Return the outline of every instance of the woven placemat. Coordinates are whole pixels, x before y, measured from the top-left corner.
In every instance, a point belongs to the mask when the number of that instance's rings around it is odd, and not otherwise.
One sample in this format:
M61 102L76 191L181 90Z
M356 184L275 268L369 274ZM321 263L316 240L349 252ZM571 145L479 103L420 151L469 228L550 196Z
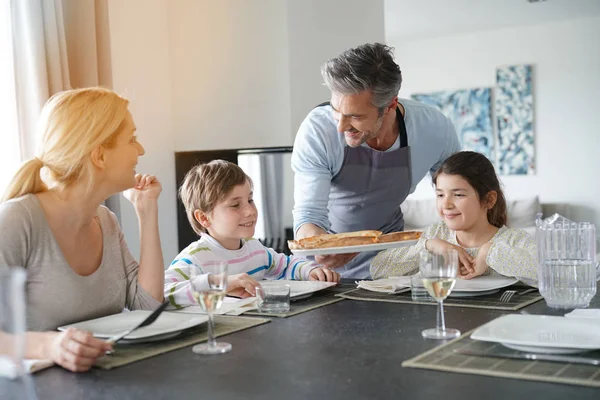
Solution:
M336 297L337 295L345 293L356 286L353 284L339 284L339 285L325 289L314 294L307 298L290 302L290 311L283 313L262 313L255 310L245 312L244 315L248 315L270 317L276 317L285 318L306 312L344 300L344 298Z
M497 292L487 295L481 296L459 297L449 297L444 300L444 306L466 307L514 311L518 310L531 304L543 299L538 291L522 294L513 295L511 299L507 302L501 302L500 299L505 290L517 290L517 292L524 290L524 286L514 286L504 288ZM394 294L390 294L374 292L362 289L356 289L335 295L335 296L353 300L382 302L401 303L429 305L437 305L437 302L430 300L413 300L409 287L405 290Z
M207 340L207 324L205 323L197 327L188 329L178 336L172 339L154 342L126 345L117 345L116 350L113 354L105 356L98 360L95 366L102 369L110 369L128 364L198 343L203 342ZM218 337L270 322L270 319L217 315L214 317L215 323L215 337Z
M498 343L477 341L470 338L471 331L456 339L419 355L402 363L403 367L428 369L451 372L492 376L497 377L558 383L596 387L600 387L600 367L591 365L541 361L510 359L481 356L473 356L454 353L454 349L466 349L491 352L498 347L507 352L513 352ZM600 351L583 353L586 357L595 358L600 358Z

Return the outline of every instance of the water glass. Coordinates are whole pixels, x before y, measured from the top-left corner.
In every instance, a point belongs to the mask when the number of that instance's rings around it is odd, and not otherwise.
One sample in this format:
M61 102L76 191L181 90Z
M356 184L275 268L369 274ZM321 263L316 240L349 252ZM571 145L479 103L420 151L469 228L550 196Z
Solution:
M11 371L10 376L14 378L24 375L23 362L25 347L25 296L24 292L26 277L26 273L24 269L20 267L12 267L0 266L0 369Z
M420 274L417 274L410 277L411 291L411 296L412 300L417 301L424 301L433 302L434 300L428 293L424 285Z
M290 285L266 282L264 284L255 288L256 292L258 311L266 313L284 313L290 311Z
M591 300L596 295L596 233L595 226L589 222L576 223L556 214L543 221L538 215L536 235L539 261L538 278L539 289L548 306L552 308L583 308L588 307Z
M430 296L438 302L437 327L421 331L424 338L437 339L452 339L460 336L460 330L446 328L445 323L443 305L443 301L451 292L455 284L458 273L458 253L455 249L450 249L440 253L434 253L424 250L420 252L420 262L419 267L421 278L426 289Z

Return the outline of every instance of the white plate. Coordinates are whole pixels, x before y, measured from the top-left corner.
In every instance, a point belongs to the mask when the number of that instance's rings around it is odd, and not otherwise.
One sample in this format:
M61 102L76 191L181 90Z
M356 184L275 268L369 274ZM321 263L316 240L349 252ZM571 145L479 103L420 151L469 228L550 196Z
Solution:
M558 353L573 352L600 349L600 322L590 319L524 314L513 314L500 317L483 325L475 330L471 335L471 339L501 343L508 347L517 346L530 352L549 353Z
M510 286L518 282L518 280L514 278L496 275L491 276L480 276L469 280L457 279L452 292L479 292L495 290Z
M117 334L121 333L142 322L153 311L136 310L76 323L59 327L58 329L63 331L71 327L91 332L95 337L104 338L109 338ZM199 325L207 321L209 317L202 315L196 315L167 312L163 312L153 324L139 329L124 338L129 340L136 339L146 339L156 336L179 332L185 329Z
M589 351L588 349L577 349L569 348L551 347L529 346L518 345L506 343L501 343L506 347L515 350L531 353L556 354L574 354Z
M483 296L492 294L496 293L500 290L498 289L491 289L493 290L477 291L468 291L470 292L464 291L452 291L448 297L459 298L466 297L470 297Z
M337 283L333 282L309 281L280 280L279 280L266 280L258 282L262 285L260 286L278 285L285 284L290 286L290 299L293 300L299 299L299 297L307 297L315 292L337 285Z
M342 254L364 252L375 251L379 251L392 248L407 247L416 244L419 240L409 240L407 241L401 241L381 243L376 243L364 245L348 246L313 249L306 249L290 250L294 255L303 256L325 255L334 254Z
M175 332L157 335L139 339L123 339L118 343L121 344L129 344L144 343L164 340L172 338L177 336L181 334L181 331L177 331L179 332Z

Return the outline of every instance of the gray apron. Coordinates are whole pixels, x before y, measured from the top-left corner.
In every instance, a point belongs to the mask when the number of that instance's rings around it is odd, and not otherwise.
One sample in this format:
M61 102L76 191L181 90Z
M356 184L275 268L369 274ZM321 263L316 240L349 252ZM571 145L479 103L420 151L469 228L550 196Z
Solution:
M389 152L378 151L362 146L355 148L346 145L343 164L337 175L332 179L329 200L329 219L331 223L331 232L336 233L373 229L387 233L404 230L404 221L400 205L408 196L411 185L411 171L410 148L407 141L407 135L403 116L398 108L396 113L399 130L400 148ZM378 252L362 252L342 268L338 269L343 278L356 278L361 279L370 278L370 261Z

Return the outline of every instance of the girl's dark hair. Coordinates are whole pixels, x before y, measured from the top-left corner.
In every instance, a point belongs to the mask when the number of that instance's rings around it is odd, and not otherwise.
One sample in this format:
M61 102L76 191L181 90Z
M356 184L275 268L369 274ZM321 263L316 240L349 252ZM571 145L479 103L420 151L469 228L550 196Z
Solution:
M501 227L507 224L507 210L506 201L494 168L492 164L487 157L480 153L471 151L461 151L447 158L431 178L435 186L437 182L437 177L441 174L461 176L464 179L474 188L477 193L481 203L483 205L489 192L494 191L497 193L497 197L496 202L492 208L488 210L487 217L490 224L497 227Z

